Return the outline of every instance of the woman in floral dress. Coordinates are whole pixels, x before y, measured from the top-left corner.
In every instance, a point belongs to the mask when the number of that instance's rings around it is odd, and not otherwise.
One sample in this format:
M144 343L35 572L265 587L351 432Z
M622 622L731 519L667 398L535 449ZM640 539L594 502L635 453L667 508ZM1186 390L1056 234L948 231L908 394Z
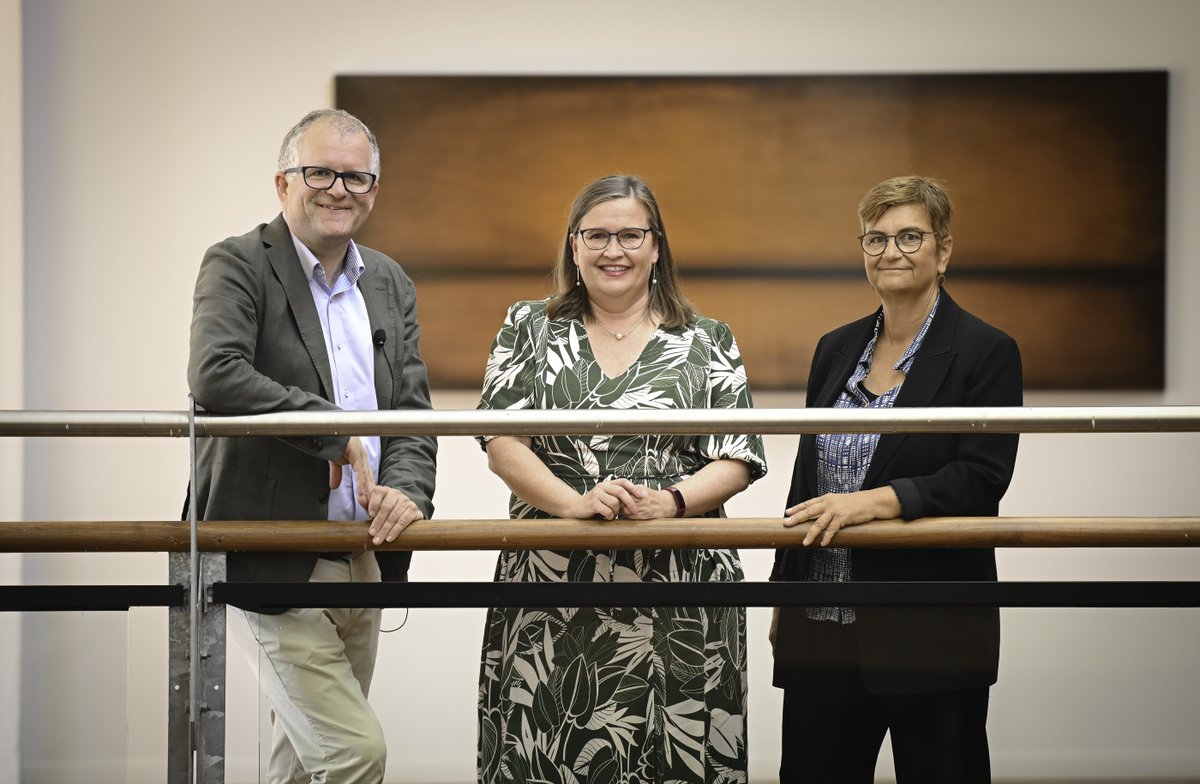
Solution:
M587 784L650 782L746 782L746 689L745 617L744 608L583 608L489 610L479 682L479 782L557 782ZM556 271L557 295L545 301L516 302L510 309L489 356L480 409L637 409L744 408L753 405L737 345L727 325L698 315L683 296L656 200L641 179L620 174L591 182L575 200ZM492 469L513 491L510 512L513 518L632 519L722 515L722 504L767 471L759 436L637 436L495 437L482 439ZM505 551L500 554L495 578L500 581L719 582L742 580L740 560L734 550Z

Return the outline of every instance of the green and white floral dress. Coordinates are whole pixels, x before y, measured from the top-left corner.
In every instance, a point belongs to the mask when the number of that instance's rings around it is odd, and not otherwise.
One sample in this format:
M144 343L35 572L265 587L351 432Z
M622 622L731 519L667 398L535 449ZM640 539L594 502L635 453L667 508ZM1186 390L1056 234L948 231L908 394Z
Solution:
M590 608L490 609L483 644L480 682L478 775L481 782L561 782L565 784L631 784L643 782L743 782L747 781L745 612L743 608ZM491 350L480 409L646 409L749 408L752 402L736 342L725 323L697 316L682 330L658 329L634 364L619 377L607 378L596 362L583 324L579 320L548 321L543 300L512 305ZM767 472L760 436L647 436L533 437L533 449L555 474L582 494L602 480L620 477L655 488L673 485L717 458L745 460L754 480ZM744 579L736 550L690 550L520 551L500 553L495 579L499 581L720 582ZM513 496L509 513L515 518L550 517Z

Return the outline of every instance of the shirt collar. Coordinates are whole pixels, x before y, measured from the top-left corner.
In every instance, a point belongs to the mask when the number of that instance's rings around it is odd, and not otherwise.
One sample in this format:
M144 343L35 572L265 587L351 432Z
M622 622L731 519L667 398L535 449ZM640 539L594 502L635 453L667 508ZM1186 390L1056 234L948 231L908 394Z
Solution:
M320 265L319 261L308 247L293 233L290 232L302 268L307 279L311 280L315 278L324 285L325 279L323 271L317 276L316 271ZM355 285L365 271L365 266L353 240L350 240L342 270L351 286Z
M924 338L937 312L940 301L940 288L929 314L916 335L904 353L894 365L893 369L907 372L912 363L914 356L921 346ZM872 337L860 358L859 364L869 366L875 345L883 323L883 313L881 309L876 319Z

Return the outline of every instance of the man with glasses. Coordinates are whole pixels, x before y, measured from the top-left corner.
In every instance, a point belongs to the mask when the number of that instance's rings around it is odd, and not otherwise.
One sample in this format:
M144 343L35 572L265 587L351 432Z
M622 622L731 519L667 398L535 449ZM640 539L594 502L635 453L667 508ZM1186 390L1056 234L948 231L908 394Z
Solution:
M283 212L274 221L210 247L201 265L195 290L188 376L197 403L215 414L247 413L430 408L426 368L421 358L413 281L389 257L354 243L353 236L369 216L379 187L380 155L374 135L360 120L341 110L316 110L305 117L284 137L274 181ZM194 499L200 519L320 519L361 521L365 539L357 552L229 553L227 565L230 582L356 582L406 579L409 553L375 553L366 547L393 541L409 524L432 514L437 442L427 437L302 436L201 439ZM273 709L273 734L268 773L270 784L324 782L379 784L384 774L386 751L382 729L367 700L378 640L380 609L293 608L283 612L247 607L231 613L249 634L245 647Z

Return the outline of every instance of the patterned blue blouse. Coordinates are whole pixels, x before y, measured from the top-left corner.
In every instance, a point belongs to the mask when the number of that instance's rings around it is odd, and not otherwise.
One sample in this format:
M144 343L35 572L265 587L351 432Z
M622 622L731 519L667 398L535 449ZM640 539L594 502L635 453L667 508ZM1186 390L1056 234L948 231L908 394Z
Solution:
M880 438L880 433L817 434L816 442L818 496L830 493L851 493L860 490ZM881 311L874 326L874 333L835 403L833 408L891 408L904 382L876 397L861 385L870 370L874 350L883 322L883 315ZM845 582L851 579L851 556L849 548L815 547L808 556L805 574L805 580L827 582ZM907 375L938 308L940 291L929 315L908 348L893 368ZM813 620L835 621L844 624L854 623L856 616L854 608L832 607L808 607L806 616Z

